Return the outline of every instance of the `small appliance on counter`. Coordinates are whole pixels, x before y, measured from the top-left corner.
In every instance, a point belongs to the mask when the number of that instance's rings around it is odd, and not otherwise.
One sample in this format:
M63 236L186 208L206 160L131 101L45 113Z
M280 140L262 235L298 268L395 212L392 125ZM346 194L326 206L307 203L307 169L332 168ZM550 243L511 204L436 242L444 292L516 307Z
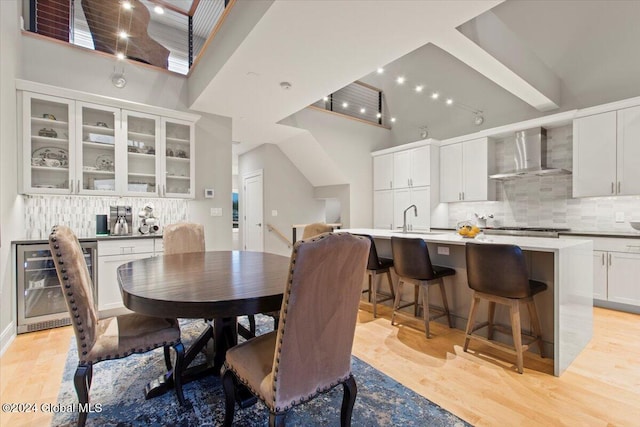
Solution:
M143 209L139 211L138 215L141 220L141 224L138 230L141 234L148 234L146 233L155 234L159 229L159 223L158 219L154 216L154 209L153 205L149 203Z
M110 235L131 235L133 227L132 210L132 206L111 206L109 219L110 229Z

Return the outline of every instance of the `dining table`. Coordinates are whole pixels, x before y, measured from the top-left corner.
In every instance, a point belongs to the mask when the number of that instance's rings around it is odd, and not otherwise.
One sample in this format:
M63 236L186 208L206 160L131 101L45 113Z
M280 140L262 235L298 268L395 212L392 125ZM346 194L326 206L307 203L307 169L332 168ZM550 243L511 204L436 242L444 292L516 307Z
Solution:
M166 318L191 319L205 319L205 328L195 341L190 344L185 353L182 377L183 384L206 375L219 375L227 350L238 343L238 316L279 311L289 271L290 257L261 252L243 251L207 251L159 256L127 262L117 268L117 276L124 304L130 310L145 315ZM145 394L147 399L161 395L173 387L172 372L170 371L146 385ZM195 357L204 350L207 355L205 363L192 366Z

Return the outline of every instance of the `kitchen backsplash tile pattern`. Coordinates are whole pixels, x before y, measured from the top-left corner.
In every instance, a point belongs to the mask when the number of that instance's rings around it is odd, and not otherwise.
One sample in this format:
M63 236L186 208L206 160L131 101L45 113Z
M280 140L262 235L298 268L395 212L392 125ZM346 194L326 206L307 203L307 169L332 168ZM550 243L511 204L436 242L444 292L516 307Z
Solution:
M159 220L161 229L165 224L188 220L188 202L180 199L153 199L126 197L59 196L51 196L29 195L25 197L26 228L26 239L46 239L53 225L64 224L72 228L79 237L94 237L96 228L96 214L109 214L109 206L122 205L131 205L133 210L133 228L135 232L140 225L140 219L137 214L148 202L154 206L154 213Z
M497 182L496 193L497 201L449 203L449 227L454 227L459 220L475 220L475 214L493 214L495 218L487 220L487 226L519 226L565 228L582 231L632 231L628 221L633 220L640 220L640 196L584 198L572 198L572 175L558 175L543 177L531 177ZM547 130L548 167L572 170L572 125ZM513 157L515 146L515 136L495 141L494 149L497 172L503 172L514 168ZM625 222L617 223L614 218L617 212L624 212Z

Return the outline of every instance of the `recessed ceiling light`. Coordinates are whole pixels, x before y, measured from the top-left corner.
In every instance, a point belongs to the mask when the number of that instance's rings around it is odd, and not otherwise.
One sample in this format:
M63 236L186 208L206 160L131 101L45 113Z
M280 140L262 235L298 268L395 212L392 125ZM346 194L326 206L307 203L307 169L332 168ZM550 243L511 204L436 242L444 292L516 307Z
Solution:
M125 58L125 57L124 53L120 52L119 51L116 55L119 60L124 60Z
M360 112L364 114L366 111L366 109L365 108L361 108L360 111Z
M449 97L446 101L447 106L448 105L452 105L453 104L453 100L450 98Z
M396 118L394 117L392 117L391 120L391 122L396 122Z
M323 96L323 101L326 102L330 99L326 96L324 98Z
M122 3L122 7L126 10L130 10L132 9L132 5L129 1L125 1Z
M384 68L381 67L377 69L377 73L379 74L383 74L384 72Z
M120 31L119 33L119 37L122 39L127 39L128 37L128 33L125 31Z
M433 92L431 96L432 99L438 99L439 97L439 93L435 92Z
M382 115L379 111L376 115L377 118L381 118L382 116Z
M347 108L349 104L347 102L343 102L342 105L343 108Z
M424 86L423 85L419 85L415 87L415 91L418 92L418 93L423 91Z
M154 8L154 12L161 15L162 14L164 14L164 9L160 6L155 6Z
M403 76L401 76L396 79L396 80L398 84L404 84L405 80L405 77Z

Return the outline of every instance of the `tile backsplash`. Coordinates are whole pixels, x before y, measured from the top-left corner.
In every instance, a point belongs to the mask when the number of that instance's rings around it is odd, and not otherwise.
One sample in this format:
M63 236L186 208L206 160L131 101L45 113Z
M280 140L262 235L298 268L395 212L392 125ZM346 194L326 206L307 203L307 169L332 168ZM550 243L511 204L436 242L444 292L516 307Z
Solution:
M70 227L80 237L94 237L96 229L96 215L101 214L109 215L110 206L123 205L132 206L133 214L133 231L137 230L140 225L140 219L137 214L148 202L154 206L154 214L159 220L161 229L166 224L188 220L188 201L179 199L169 199L121 197L67 196L33 195L25 195L26 233L26 239L46 239L52 227L57 224L64 224Z
M632 231L628 221L633 220L640 220L640 196L581 198L572 198L572 175L558 175L543 177L532 177L496 182L496 201L484 202L462 202L449 204L449 227L454 227L459 220L475 220L474 213L483 214L493 214L494 218L488 220L487 226L534 226L560 228L567 228L580 231ZM548 167L572 170L572 125L547 130ZM494 150L497 173L513 169L513 154L515 147L514 136L495 141ZM615 216L619 211L624 213L625 223L615 223Z

